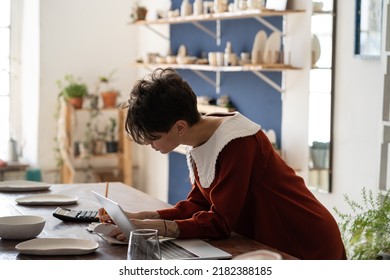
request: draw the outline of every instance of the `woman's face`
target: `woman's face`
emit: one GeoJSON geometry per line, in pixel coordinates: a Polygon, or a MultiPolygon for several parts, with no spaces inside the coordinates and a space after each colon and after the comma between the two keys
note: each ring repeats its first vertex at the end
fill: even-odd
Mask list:
{"type": "Polygon", "coordinates": [[[150,142],[151,147],[155,150],[160,152],[160,153],[164,154],[168,153],[172,151],[181,144],[180,139],[176,126],[175,125],[166,133],[156,133],[156,136],[160,137],[158,139],[150,142]]]}

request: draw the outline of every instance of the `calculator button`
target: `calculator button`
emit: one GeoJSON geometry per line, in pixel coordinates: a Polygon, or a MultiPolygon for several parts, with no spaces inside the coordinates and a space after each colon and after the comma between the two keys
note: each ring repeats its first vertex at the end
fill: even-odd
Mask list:
{"type": "Polygon", "coordinates": [[[84,218],[87,212],[88,211],[82,211],[79,216],[79,217],[84,218]]]}

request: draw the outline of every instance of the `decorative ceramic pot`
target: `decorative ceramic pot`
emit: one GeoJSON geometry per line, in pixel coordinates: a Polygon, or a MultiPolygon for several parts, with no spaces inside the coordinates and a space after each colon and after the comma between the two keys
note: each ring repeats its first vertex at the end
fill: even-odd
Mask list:
{"type": "Polygon", "coordinates": [[[382,252],[378,254],[377,257],[378,260],[390,260],[390,252],[382,252]]]}
{"type": "Polygon", "coordinates": [[[75,97],[73,98],[69,98],[68,101],[75,109],[81,109],[83,105],[83,97],[75,97]]]}
{"type": "Polygon", "coordinates": [[[106,142],[106,152],[109,153],[116,153],[118,150],[118,142],[116,141],[109,141],[111,142],[106,142]]]}
{"type": "Polygon", "coordinates": [[[118,94],[118,92],[116,91],[109,91],[105,92],[102,92],[101,94],[103,101],[103,107],[106,108],[115,108],[116,106],[116,102],[118,94]]]}
{"type": "Polygon", "coordinates": [[[101,140],[96,140],[94,143],[94,154],[99,155],[104,153],[105,149],[105,141],[101,140]]]}
{"type": "Polygon", "coordinates": [[[182,5],[181,3],[180,15],[183,16],[188,16],[192,14],[192,6],[189,2],[189,0],[183,0],[182,5]]]}

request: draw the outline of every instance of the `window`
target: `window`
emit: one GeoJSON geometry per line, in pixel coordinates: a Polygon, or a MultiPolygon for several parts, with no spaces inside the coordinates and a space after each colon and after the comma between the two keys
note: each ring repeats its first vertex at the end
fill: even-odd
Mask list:
{"type": "Polygon", "coordinates": [[[9,139],[10,133],[10,126],[9,128],[10,120],[10,38],[11,28],[10,24],[11,20],[11,0],[1,0],[0,3],[0,158],[5,159],[7,155],[7,143],[9,139]]]}

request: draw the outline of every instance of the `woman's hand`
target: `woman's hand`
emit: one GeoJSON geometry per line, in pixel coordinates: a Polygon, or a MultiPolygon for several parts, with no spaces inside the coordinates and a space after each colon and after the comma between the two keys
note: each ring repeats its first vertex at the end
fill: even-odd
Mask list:
{"type": "MultiPolygon", "coordinates": [[[[115,224],[112,220],[111,218],[106,212],[104,208],[100,208],[99,210],[98,208],[98,213],[99,219],[101,223],[106,223],[115,224]]],[[[124,235],[118,227],[115,227],[111,232],[107,234],[108,236],[113,237],[119,240],[120,241],[125,241],[126,239],[125,235],[124,235]]]]}
{"type": "Polygon", "coordinates": [[[130,219],[136,219],[140,220],[149,219],[160,219],[160,218],[159,214],[155,211],[140,211],[142,212],[137,212],[133,213],[129,212],[126,212],[127,217],[130,219]]]}
{"type": "MultiPolygon", "coordinates": [[[[160,236],[167,237],[177,238],[180,232],[178,226],[175,221],[165,220],[159,219],[159,214],[155,211],[144,211],[142,212],[135,212],[137,213],[126,212],[127,217],[131,220],[135,228],[140,229],[157,229],[160,236]]],[[[104,208],[100,208],[98,211],[100,222],[105,223],[114,223],[109,215],[105,212],[104,208]]],[[[119,228],[115,228],[108,236],[113,237],[123,242],[126,238],[119,228]]]]}
{"type": "Polygon", "coordinates": [[[104,208],[99,208],[98,210],[98,214],[100,222],[103,223],[114,223],[111,218],[107,213],[104,208]]]}

